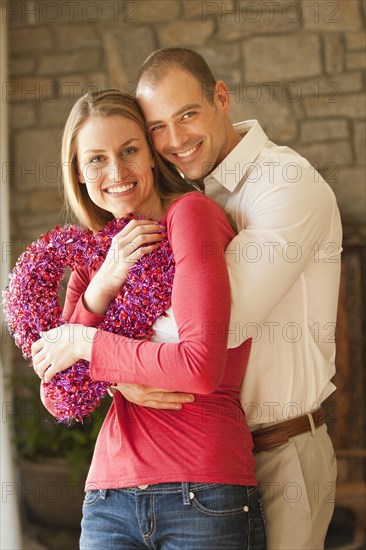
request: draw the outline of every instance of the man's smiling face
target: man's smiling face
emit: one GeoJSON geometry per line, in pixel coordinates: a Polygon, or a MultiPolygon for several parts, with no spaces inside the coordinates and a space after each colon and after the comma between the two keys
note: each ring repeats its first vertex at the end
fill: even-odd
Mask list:
{"type": "Polygon", "coordinates": [[[228,102],[224,100],[221,94],[223,83],[217,83],[212,102],[207,98],[205,89],[193,75],[181,69],[172,69],[160,82],[152,84],[142,78],[138,86],[137,98],[143,110],[148,130],[152,137],[155,148],[164,158],[173,164],[190,180],[199,181],[223,160],[228,153],[227,130],[225,123],[225,115],[228,110],[228,102]]]}

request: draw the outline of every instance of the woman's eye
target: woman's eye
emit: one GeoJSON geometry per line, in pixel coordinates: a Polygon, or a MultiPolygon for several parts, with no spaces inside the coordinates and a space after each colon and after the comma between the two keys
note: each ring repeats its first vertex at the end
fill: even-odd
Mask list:
{"type": "Polygon", "coordinates": [[[122,156],[127,156],[136,152],[138,150],[134,147],[129,147],[125,149],[122,152],[122,156]]]}
{"type": "Polygon", "coordinates": [[[103,157],[99,155],[98,156],[92,157],[89,161],[89,163],[97,163],[102,161],[103,159],[103,157]]]}

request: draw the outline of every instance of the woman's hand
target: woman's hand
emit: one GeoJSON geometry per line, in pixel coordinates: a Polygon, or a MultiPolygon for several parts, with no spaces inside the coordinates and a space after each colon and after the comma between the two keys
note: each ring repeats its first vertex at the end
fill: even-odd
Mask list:
{"type": "Polygon", "coordinates": [[[148,254],[154,250],[164,238],[164,234],[162,234],[160,225],[156,222],[145,220],[139,220],[133,219],[112,240],[111,246],[103,263],[98,271],[91,281],[84,295],[84,304],[87,309],[93,313],[98,314],[104,314],[109,304],[122,286],[126,278],[129,268],[137,262],[143,255],[148,254]]]}
{"type": "Polygon", "coordinates": [[[172,392],[162,389],[136,384],[127,384],[123,383],[112,387],[110,393],[113,394],[116,390],[120,391],[125,398],[130,402],[142,406],[157,409],[179,410],[182,409],[183,404],[192,403],[195,399],[194,395],[192,394],[176,392],[172,392]]]}
{"type": "Polygon", "coordinates": [[[55,374],[68,368],[81,359],[90,360],[92,344],[93,339],[96,329],[77,324],[66,324],[41,333],[41,339],[32,344],[32,352],[33,366],[36,373],[45,383],[49,382],[55,374]]]}

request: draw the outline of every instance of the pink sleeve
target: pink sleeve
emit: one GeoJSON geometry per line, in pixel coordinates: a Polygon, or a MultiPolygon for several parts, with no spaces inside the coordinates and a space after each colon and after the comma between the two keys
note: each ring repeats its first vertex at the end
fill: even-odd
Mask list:
{"type": "Polygon", "coordinates": [[[45,386],[43,382],[44,381],[41,381],[40,390],[40,398],[44,406],[48,411],[51,414],[57,418],[57,414],[56,413],[53,405],[51,401],[47,398],[45,386]]]}
{"type": "Polygon", "coordinates": [[[184,391],[205,394],[213,392],[218,386],[224,374],[227,349],[227,328],[230,315],[230,289],[224,251],[234,234],[226,219],[225,215],[212,200],[197,193],[191,193],[173,203],[167,214],[168,235],[175,256],[176,266],[172,297],[172,306],[178,329],[180,342],[176,344],[134,340],[98,330],[94,339],[90,364],[92,379],[105,381],[146,384],[174,391],[184,391]]]}

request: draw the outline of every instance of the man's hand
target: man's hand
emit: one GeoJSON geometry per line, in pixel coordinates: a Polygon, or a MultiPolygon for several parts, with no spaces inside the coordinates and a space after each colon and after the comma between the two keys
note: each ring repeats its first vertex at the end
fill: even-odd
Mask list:
{"type": "Polygon", "coordinates": [[[130,402],[138,405],[157,409],[174,410],[182,410],[183,404],[192,403],[195,399],[194,395],[192,394],[176,392],[172,392],[158,388],[135,384],[118,384],[112,388],[112,392],[117,390],[121,392],[124,397],[130,402]]]}

